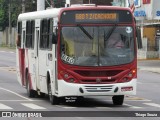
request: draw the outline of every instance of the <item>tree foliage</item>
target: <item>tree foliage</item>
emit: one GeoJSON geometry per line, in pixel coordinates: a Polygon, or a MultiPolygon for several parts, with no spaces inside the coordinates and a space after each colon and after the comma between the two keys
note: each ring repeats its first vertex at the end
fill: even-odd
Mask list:
{"type": "MultiPolygon", "coordinates": [[[[27,12],[36,11],[37,7],[36,2],[37,4],[37,0],[0,0],[0,30],[3,30],[4,28],[9,26],[9,8],[10,8],[11,22],[12,27],[15,27],[17,23],[17,19],[19,14],[22,13],[22,1],[26,1],[24,2],[25,8],[25,12],[27,12]],[[9,6],[10,3],[10,7],[9,6]]],[[[58,8],[59,7],[64,7],[65,5],[65,0],[46,0],[46,4],[45,6],[47,7],[51,7],[48,5],[51,4],[53,6],[58,8]],[[49,1],[49,4],[47,4],[48,3],[49,1]]],[[[90,0],[92,4],[93,3],[94,3],[98,5],[100,4],[103,5],[108,5],[114,0],[90,0]]],[[[89,0],[71,0],[71,2],[81,1],[82,2],[85,4],[89,3],[89,0]]]]}
{"type": "Polygon", "coordinates": [[[7,11],[8,9],[7,2],[9,1],[5,0],[0,0],[0,29],[3,30],[7,24],[8,20],[8,16],[5,14],[9,12],[7,11]]]}
{"type": "MultiPolygon", "coordinates": [[[[9,25],[9,10],[11,14],[10,13],[11,17],[11,23],[12,27],[15,27],[17,23],[17,19],[19,14],[22,13],[22,0],[0,0],[0,30],[4,30],[6,26],[7,28],[9,25]]],[[[25,12],[29,12],[34,11],[37,9],[36,6],[36,1],[38,0],[25,0],[25,12]]]]}

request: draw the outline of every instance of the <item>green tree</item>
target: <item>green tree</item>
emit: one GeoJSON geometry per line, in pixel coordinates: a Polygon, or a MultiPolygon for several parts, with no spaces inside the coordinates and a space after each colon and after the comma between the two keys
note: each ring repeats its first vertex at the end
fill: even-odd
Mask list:
{"type": "Polygon", "coordinates": [[[25,12],[30,12],[38,10],[37,9],[37,0],[25,0],[25,12]]]}
{"type": "Polygon", "coordinates": [[[6,27],[8,23],[7,24],[8,20],[8,16],[7,17],[6,12],[8,14],[8,7],[7,2],[9,1],[5,0],[0,0],[0,29],[2,30],[6,27]]]}
{"type": "MultiPolygon", "coordinates": [[[[4,30],[6,26],[7,28],[9,25],[9,3],[10,5],[11,21],[11,23],[12,27],[16,27],[17,23],[17,19],[19,14],[22,13],[22,0],[0,0],[0,30],[4,30]]],[[[37,0],[24,0],[26,1],[25,4],[25,12],[29,12],[34,11],[37,9],[36,6],[36,4],[37,0]]]]}
{"type": "Polygon", "coordinates": [[[10,4],[11,4],[10,8],[11,14],[11,23],[12,27],[15,27],[17,24],[17,19],[19,14],[21,13],[22,9],[21,0],[10,0],[10,4]]]}

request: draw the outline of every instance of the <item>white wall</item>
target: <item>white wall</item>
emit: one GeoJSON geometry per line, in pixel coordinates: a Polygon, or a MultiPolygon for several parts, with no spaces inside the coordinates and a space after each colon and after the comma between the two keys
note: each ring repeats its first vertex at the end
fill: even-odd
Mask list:
{"type": "Polygon", "coordinates": [[[160,0],[152,0],[153,2],[153,7],[154,9],[152,11],[153,19],[157,19],[160,20],[160,0]],[[157,15],[157,11],[159,11],[158,13],[157,15]]]}

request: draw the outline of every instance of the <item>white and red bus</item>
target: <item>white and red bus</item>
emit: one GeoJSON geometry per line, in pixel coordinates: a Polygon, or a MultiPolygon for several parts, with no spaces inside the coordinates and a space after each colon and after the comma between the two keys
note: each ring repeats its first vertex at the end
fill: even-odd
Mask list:
{"type": "Polygon", "coordinates": [[[42,96],[46,94],[49,95],[51,104],[59,104],[59,97],[74,96],[112,96],[113,104],[118,105],[122,105],[124,100],[125,95],[136,95],[137,69],[137,56],[136,33],[136,26],[133,14],[129,8],[116,7],[110,6],[82,6],[74,6],[66,8],[55,8],[47,10],[27,13],[20,14],[18,18],[18,29],[17,52],[17,74],[19,83],[26,88],[29,97],[34,97],[37,93],[42,96]]]}

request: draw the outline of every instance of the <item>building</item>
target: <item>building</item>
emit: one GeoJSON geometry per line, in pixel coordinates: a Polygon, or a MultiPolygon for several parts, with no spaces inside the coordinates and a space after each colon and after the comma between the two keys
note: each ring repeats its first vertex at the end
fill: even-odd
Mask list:
{"type": "Polygon", "coordinates": [[[137,24],[141,30],[142,41],[143,47],[139,52],[138,56],[141,58],[160,58],[160,22],[160,9],[159,4],[160,6],[160,0],[113,0],[113,5],[121,6],[126,7],[128,7],[134,3],[135,9],[134,14],[137,24]]]}
{"type": "Polygon", "coordinates": [[[83,4],[94,3],[92,4],[101,5],[112,5],[113,0],[83,0],[83,4]]]}
{"type": "Polygon", "coordinates": [[[137,23],[137,27],[138,25],[141,29],[143,41],[142,41],[146,51],[146,58],[159,58],[160,51],[159,46],[160,48],[160,9],[159,4],[160,6],[160,0],[133,0],[137,3],[135,4],[136,8],[134,12],[134,16],[135,16],[137,23]]]}

